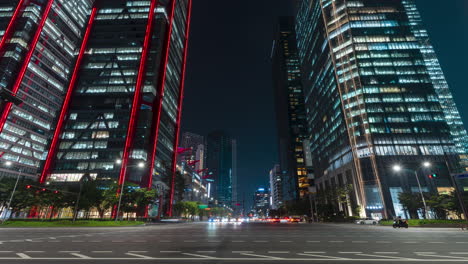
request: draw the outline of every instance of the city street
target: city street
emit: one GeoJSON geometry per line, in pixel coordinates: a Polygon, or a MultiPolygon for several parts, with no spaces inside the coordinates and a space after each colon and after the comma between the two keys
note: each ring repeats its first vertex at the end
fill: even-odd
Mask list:
{"type": "Polygon", "coordinates": [[[245,223],[241,224],[227,223],[195,223],[191,224],[165,224],[146,226],[115,228],[32,228],[24,229],[10,228],[0,229],[0,263],[160,263],[302,263],[306,262],[319,263],[422,263],[437,262],[442,263],[455,262],[468,263],[468,232],[455,229],[418,228],[396,229],[389,227],[346,224],[303,224],[245,223]]]}

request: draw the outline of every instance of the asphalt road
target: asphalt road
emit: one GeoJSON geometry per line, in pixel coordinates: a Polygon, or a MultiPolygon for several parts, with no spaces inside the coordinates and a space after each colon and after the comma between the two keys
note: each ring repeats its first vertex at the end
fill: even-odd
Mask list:
{"type": "Polygon", "coordinates": [[[406,229],[394,229],[390,227],[353,225],[353,224],[290,224],[268,223],[261,224],[251,223],[238,224],[228,223],[195,223],[191,224],[173,224],[116,228],[0,228],[0,263],[62,263],[69,264],[84,263],[122,264],[161,263],[256,263],[382,263],[449,263],[453,262],[468,263],[468,232],[455,229],[412,228],[406,229]]]}

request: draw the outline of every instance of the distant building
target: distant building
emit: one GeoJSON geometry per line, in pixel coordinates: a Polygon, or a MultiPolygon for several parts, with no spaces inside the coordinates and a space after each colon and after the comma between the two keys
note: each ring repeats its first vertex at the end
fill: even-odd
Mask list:
{"type": "Polygon", "coordinates": [[[283,203],[282,194],[282,173],[279,165],[276,165],[269,171],[270,189],[271,209],[275,210],[280,208],[283,203]]]}
{"type": "Polygon", "coordinates": [[[280,17],[277,26],[274,37],[272,58],[273,60],[273,70],[275,97],[275,104],[278,135],[279,155],[279,163],[282,173],[282,193],[284,201],[289,201],[305,197],[307,197],[308,189],[308,182],[306,169],[304,164],[303,149],[303,141],[306,137],[307,129],[305,106],[303,87],[301,81],[302,76],[300,68],[300,62],[297,47],[296,36],[293,17],[280,17]]]}
{"type": "Polygon", "coordinates": [[[211,186],[211,196],[218,201],[218,204],[231,207],[233,202],[238,202],[233,200],[233,184],[237,181],[235,173],[237,169],[233,167],[236,163],[236,142],[228,134],[223,131],[214,131],[207,136],[207,167],[211,176],[210,178],[214,181],[211,186]]]}
{"type": "Polygon", "coordinates": [[[206,151],[205,138],[202,136],[194,133],[188,132],[184,132],[181,136],[181,142],[180,146],[185,149],[192,149],[188,150],[181,154],[181,157],[186,161],[196,162],[195,167],[196,170],[203,170],[206,166],[206,151]]]}
{"type": "Polygon", "coordinates": [[[253,209],[256,215],[259,216],[268,216],[268,214],[270,207],[270,197],[269,188],[259,187],[255,192],[253,198],[253,209]]]}
{"type": "Polygon", "coordinates": [[[414,170],[421,181],[422,191],[436,194],[452,190],[446,161],[451,164],[450,171],[457,170],[460,157],[467,153],[467,134],[422,21],[414,0],[393,0],[327,1],[301,0],[296,21],[296,29],[301,63],[309,129],[307,136],[317,191],[321,193],[352,185],[351,203],[357,203],[353,210],[348,202],[332,205],[349,216],[358,209],[361,216],[390,218],[404,213],[398,197],[401,192],[419,192],[414,170]],[[432,172],[442,175],[436,180],[426,176],[432,172]],[[403,169],[399,174],[393,169],[395,164],[400,164],[403,169]],[[431,165],[423,168],[424,161],[431,165]]]}

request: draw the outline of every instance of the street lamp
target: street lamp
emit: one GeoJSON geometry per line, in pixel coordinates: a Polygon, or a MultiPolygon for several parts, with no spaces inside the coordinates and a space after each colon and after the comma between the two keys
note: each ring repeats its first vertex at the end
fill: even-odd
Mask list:
{"type": "MultiPolygon", "coordinates": [[[[18,171],[17,178],[13,189],[9,200],[7,204],[7,210],[9,210],[17,188],[18,182],[19,184],[19,179],[21,175],[22,171],[22,169],[21,167],[18,171]]],[[[5,164],[5,166],[10,167],[14,164],[10,161],[6,161],[5,164]]],[[[1,223],[3,224],[7,221],[5,220],[1,223]]],[[[5,219],[7,219],[6,217],[5,219]]]]}
{"type": "MultiPolygon", "coordinates": [[[[118,221],[119,217],[121,204],[122,200],[123,193],[125,181],[125,177],[120,187],[119,196],[119,200],[117,208],[117,212],[116,216],[115,221],[118,221]]],[[[145,163],[144,162],[140,162],[136,165],[127,165],[126,168],[136,167],[140,168],[144,168],[145,167],[145,163]]],[[[118,159],[114,162],[117,164],[122,164],[122,160],[120,159],[118,159]]]]}
{"type": "MultiPolygon", "coordinates": [[[[428,213],[428,209],[425,198],[424,197],[422,189],[418,175],[417,170],[408,169],[404,169],[398,164],[397,164],[393,166],[393,170],[396,172],[399,172],[403,170],[409,171],[413,172],[417,181],[418,186],[420,195],[421,195],[422,200],[425,211],[425,216],[427,220],[429,217],[428,213]]],[[[431,167],[431,163],[426,161],[421,165],[426,168],[427,168],[431,167]]]]}

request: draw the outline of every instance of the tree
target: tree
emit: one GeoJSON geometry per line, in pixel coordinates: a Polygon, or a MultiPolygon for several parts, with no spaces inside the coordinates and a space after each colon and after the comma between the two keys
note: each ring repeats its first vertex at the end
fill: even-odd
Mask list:
{"type": "Polygon", "coordinates": [[[398,198],[405,211],[409,213],[411,219],[417,219],[419,218],[418,213],[418,209],[423,209],[424,205],[423,206],[422,200],[419,193],[418,194],[410,192],[403,192],[399,194],[398,198]]]}
{"type": "MultiPolygon", "coordinates": [[[[450,194],[449,198],[450,197],[447,205],[447,209],[455,213],[459,219],[462,219],[463,211],[462,205],[460,204],[459,200],[455,191],[454,191],[450,194]]],[[[461,195],[465,205],[468,205],[468,192],[462,192],[461,195]]]]}
{"type": "Polygon", "coordinates": [[[426,200],[426,204],[430,207],[435,214],[437,219],[445,219],[447,218],[447,214],[450,209],[449,208],[449,203],[451,199],[450,195],[442,194],[443,195],[435,194],[437,195],[433,195],[426,200]]]}

